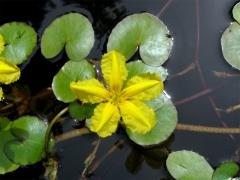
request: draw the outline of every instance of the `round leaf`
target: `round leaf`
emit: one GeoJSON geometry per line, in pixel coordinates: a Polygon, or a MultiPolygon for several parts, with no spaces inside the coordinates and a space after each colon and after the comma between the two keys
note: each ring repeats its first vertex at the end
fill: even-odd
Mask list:
{"type": "Polygon", "coordinates": [[[87,18],[82,15],[78,13],[70,13],[63,16],[53,21],[46,29],[43,34],[41,42],[41,51],[45,58],[52,58],[59,54],[65,46],[66,52],[68,56],[72,60],[77,60],[75,61],[81,60],[87,56],[93,46],[94,40],[94,32],[91,24],[87,18]]]}
{"type": "Polygon", "coordinates": [[[9,160],[4,151],[4,145],[8,142],[16,139],[15,138],[9,131],[10,127],[10,123],[11,124],[7,118],[0,117],[0,138],[1,136],[0,145],[0,174],[4,174],[15,170],[19,167],[19,165],[15,164],[9,160]]]}
{"type": "Polygon", "coordinates": [[[204,158],[195,152],[183,150],[184,151],[179,151],[171,153],[168,157],[166,162],[167,168],[170,173],[175,179],[180,180],[211,180],[213,172],[212,168],[204,158]]]}
{"type": "Polygon", "coordinates": [[[240,3],[237,3],[234,7],[232,11],[233,17],[236,21],[240,22],[240,3]]]}
{"type": "Polygon", "coordinates": [[[58,100],[62,101],[66,103],[73,102],[76,98],[75,96],[70,89],[70,83],[73,81],[80,80],[89,79],[95,76],[95,72],[93,66],[85,60],[83,60],[78,62],[72,61],[68,61],[54,77],[52,85],[53,91],[58,100]]]}
{"type": "Polygon", "coordinates": [[[168,58],[170,54],[173,44],[173,38],[169,35],[169,31],[162,21],[161,21],[156,17],[150,14],[146,13],[137,14],[131,15],[127,17],[117,24],[115,28],[112,31],[109,38],[107,46],[108,51],[113,50],[117,50],[123,54],[128,59],[132,57],[135,53],[139,46],[139,48],[141,57],[145,63],[149,65],[158,66],[164,63],[168,58]]]}
{"type": "Polygon", "coordinates": [[[132,77],[141,73],[145,73],[147,72],[160,74],[159,75],[162,81],[165,81],[168,75],[167,69],[166,69],[161,66],[156,67],[147,65],[138,60],[139,61],[135,61],[133,62],[127,63],[128,75],[128,79],[132,78],[132,77]]]}
{"type": "Polygon", "coordinates": [[[212,180],[226,180],[230,179],[235,176],[238,172],[239,171],[239,167],[237,163],[233,162],[227,162],[222,164],[214,171],[213,175],[212,180]]]}
{"type": "Polygon", "coordinates": [[[175,128],[177,123],[177,112],[175,107],[169,99],[164,103],[166,104],[163,105],[155,111],[157,118],[157,122],[156,124],[151,131],[145,134],[138,134],[133,132],[129,129],[127,129],[127,133],[130,139],[136,143],[140,145],[151,145],[158,144],[164,141],[171,135],[175,128]]]}
{"type": "Polygon", "coordinates": [[[235,68],[239,70],[240,70],[240,25],[237,23],[235,22],[231,24],[224,32],[221,39],[222,50],[224,57],[229,64],[235,68]]]}
{"type": "Polygon", "coordinates": [[[10,22],[12,23],[7,23],[1,26],[0,27],[0,33],[3,37],[5,42],[5,49],[0,55],[8,59],[15,64],[20,64],[24,62],[30,56],[36,45],[37,41],[37,35],[34,29],[30,26],[24,23],[20,22],[10,22]]]}
{"type": "Polygon", "coordinates": [[[32,116],[24,116],[14,121],[11,126],[11,132],[16,138],[16,140],[10,141],[9,142],[5,144],[5,152],[8,158],[14,163],[24,165],[33,164],[39,161],[43,158],[44,150],[45,138],[45,134],[47,129],[47,125],[36,117],[32,116]]]}

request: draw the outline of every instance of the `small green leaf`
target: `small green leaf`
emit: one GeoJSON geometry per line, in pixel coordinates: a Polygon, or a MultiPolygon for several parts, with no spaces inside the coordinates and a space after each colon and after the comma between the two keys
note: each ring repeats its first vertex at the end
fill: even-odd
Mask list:
{"type": "Polygon", "coordinates": [[[59,54],[65,46],[66,52],[68,56],[71,60],[75,60],[78,61],[84,59],[89,53],[94,43],[94,32],[91,24],[87,18],[82,15],[78,13],[70,13],[54,20],[46,29],[43,34],[41,42],[41,49],[42,53],[45,58],[52,58],[59,54]]]}
{"type": "Polygon", "coordinates": [[[213,172],[213,169],[203,157],[196,153],[191,151],[181,150],[183,151],[177,151],[169,154],[169,155],[166,162],[167,168],[171,175],[177,180],[211,180],[213,172]]]}
{"type": "Polygon", "coordinates": [[[83,60],[78,62],[72,61],[68,61],[60,70],[54,77],[52,85],[53,91],[58,100],[66,103],[73,102],[76,98],[75,96],[70,89],[70,84],[72,81],[89,79],[93,77],[95,77],[95,71],[92,65],[85,60],[83,60]]]}
{"type": "Polygon", "coordinates": [[[233,17],[237,22],[240,22],[240,3],[237,3],[234,7],[232,11],[233,17]]]}
{"type": "Polygon", "coordinates": [[[165,81],[168,75],[167,69],[166,69],[161,66],[156,67],[147,65],[142,62],[138,60],[139,61],[135,61],[133,62],[127,63],[128,75],[128,79],[132,78],[132,77],[141,73],[145,73],[147,72],[160,74],[159,75],[162,81],[165,81]]]}
{"type": "Polygon", "coordinates": [[[230,65],[239,70],[240,70],[240,25],[237,23],[235,22],[231,24],[230,25],[224,32],[222,36],[221,41],[223,55],[226,60],[230,65]]]}
{"type": "Polygon", "coordinates": [[[4,174],[15,170],[20,166],[16,164],[11,161],[8,158],[5,153],[4,149],[4,145],[8,142],[16,139],[11,133],[9,130],[11,125],[11,123],[7,118],[1,117],[0,118],[0,125],[1,123],[0,134],[1,139],[0,142],[0,174],[4,174]]]}
{"type": "Polygon", "coordinates": [[[235,176],[238,172],[239,171],[239,167],[237,163],[233,162],[227,162],[222,164],[214,171],[213,175],[212,180],[226,180],[230,179],[235,176]]]}
{"type": "Polygon", "coordinates": [[[8,121],[10,120],[5,117],[0,117],[0,131],[3,131],[9,128],[9,124],[12,122],[8,121]]]}
{"type": "Polygon", "coordinates": [[[44,152],[45,134],[47,129],[47,125],[36,117],[32,116],[23,116],[13,122],[11,126],[11,133],[17,138],[14,140],[7,142],[4,147],[7,156],[13,163],[24,165],[33,164],[39,161],[43,158],[44,152]]]}
{"type": "Polygon", "coordinates": [[[173,38],[169,35],[169,31],[162,21],[160,21],[157,17],[147,13],[142,13],[138,14],[130,15],[117,24],[115,28],[112,31],[109,38],[107,46],[108,51],[117,50],[123,54],[128,60],[134,55],[138,48],[140,48],[140,55],[144,62],[149,65],[156,66],[162,65],[168,58],[170,54],[173,44],[173,38]]]}
{"type": "Polygon", "coordinates": [[[69,110],[70,116],[80,121],[84,120],[91,117],[93,115],[94,109],[97,106],[94,104],[82,104],[82,105],[77,102],[74,102],[69,105],[69,110]]]}
{"type": "MultiPolygon", "coordinates": [[[[177,112],[175,107],[170,100],[169,98],[166,102],[165,100],[165,104],[163,105],[155,111],[157,118],[157,122],[156,124],[151,131],[145,134],[138,134],[133,132],[129,129],[126,130],[127,133],[130,139],[136,143],[140,145],[151,145],[158,144],[166,140],[173,132],[176,126],[177,122],[177,112]]],[[[158,106],[154,105],[152,106],[156,107],[158,106]]]]}
{"type": "Polygon", "coordinates": [[[24,23],[20,22],[10,22],[12,23],[7,23],[1,26],[0,27],[0,33],[3,37],[5,42],[5,49],[0,55],[1,56],[5,57],[15,64],[20,64],[24,62],[30,56],[36,45],[37,41],[37,35],[34,29],[30,26],[24,23]]]}

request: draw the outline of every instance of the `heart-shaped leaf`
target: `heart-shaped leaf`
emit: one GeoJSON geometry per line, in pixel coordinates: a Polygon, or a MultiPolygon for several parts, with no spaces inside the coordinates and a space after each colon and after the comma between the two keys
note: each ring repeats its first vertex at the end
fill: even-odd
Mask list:
{"type": "Polygon", "coordinates": [[[10,141],[15,140],[15,138],[11,133],[9,130],[11,125],[11,123],[7,118],[1,117],[0,118],[0,138],[1,136],[0,145],[0,174],[4,174],[15,170],[20,166],[16,164],[11,161],[10,160],[6,155],[4,149],[5,151],[4,146],[5,144],[10,141]]]}
{"type": "Polygon", "coordinates": [[[11,133],[17,138],[14,140],[10,141],[4,145],[5,152],[8,158],[13,162],[17,164],[24,165],[33,164],[39,161],[43,158],[44,154],[45,134],[47,129],[47,125],[36,117],[32,116],[23,116],[14,121],[11,125],[11,133]]]}
{"type": "Polygon", "coordinates": [[[128,75],[128,79],[132,78],[132,77],[141,73],[145,73],[147,72],[160,74],[159,75],[162,81],[165,81],[168,75],[167,69],[166,69],[161,66],[156,67],[147,65],[145,64],[139,60],[137,61],[127,63],[128,75]]]}
{"type": "Polygon", "coordinates": [[[212,168],[204,158],[200,155],[194,152],[190,151],[183,150],[181,151],[177,151],[169,154],[169,155],[166,162],[167,168],[170,173],[175,179],[180,180],[211,180],[213,172],[212,168]]]}
{"type": "Polygon", "coordinates": [[[95,104],[88,104],[90,103],[84,104],[79,104],[78,102],[74,102],[69,105],[69,112],[70,116],[80,121],[90,118],[93,115],[94,109],[96,106],[95,104]]]}
{"type": "Polygon", "coordinates": [[[20,22],[10,22],[12,23],[7,23],[1,26],[0,27],[0,34],[3,36],[5,44],[5,48],[4,50],[0,55],[8,59],[15,64],[20,64],[24,62],[30,56],[36,45],[37,41],[37,35],[34,29],[30,26],[24,23],[20,22]]]}
{"type": "Polygon", "coordinates": [[[89,53],[94,43],[94,32],[91,24],[87,18],[82,15],[78,13],[70,13],[54,20],[46,29],[43,34],[41,42],[41,51],[45,58],[52,58],[59,54],[65,46],[66,52],[68,56],[71,60],[75,60],[78,61],[84,59],[89,53]]]}
{"type": "Polygon", "coordinates": [[[175,107],[172,102],[169,99],[165,100],[165,104],[157,106],[156,103],[152,105],[156,108],[155,114],[156,113],[157,118],[157,122],[156,124],[151,131],[145,134],[138,134],[133,132],[129,129],[127,129],[127,133],[130,139],[136,143],[140,145],[151,145],[158,144],[166,140],[173,132],[176,126],[177,122],[177,112],[175,107]]]}
{"type": "Polygon", "coordinates": [[[239,169],[239,167],[237,163],[233,162],[227,162],[222,164],[214,171],[213,175],[212,180],[226,180],[231,179],[238,173],[239,169]]]}
{"type": "Polygon", "coordinates": [[[239,70],[240,70],[240,25],[237,23],[235,22],[231,24],[230,25],[224,32],[221,39],[222,50],[224,57],[229,64],[235,68],[239,70]]]}
{"type": "Polygon", "coordinates": [[[88,79],[95,77],[95,71],[92,65],[85,60],[83,60],[78,62],[72,61],[68,61],[60,70],[54,77],[52,85],[53,91],[58,100],[62,101],[66,103],[73,102],[76,98],[75,96],[70,89],[70,83],[73,81],[88,79]]]}
{"type": "Polygon", "coordinates": [[[108,51],[117,50],[123,54],[129,60],[135,53],[139,46],[139,48],[141,57],[146,64],[154,66],[158,66],[163,64],[168,58],[170,54],[173,44],[173,38],[169,35],[169,31],[162,21],[161,21],[156,17],[150,14],[146,13],[139,13],[141,14],[136,14],[128,16],[116,25],[116,26],[112,31],[109,38],[107,46],[108,51]]]}

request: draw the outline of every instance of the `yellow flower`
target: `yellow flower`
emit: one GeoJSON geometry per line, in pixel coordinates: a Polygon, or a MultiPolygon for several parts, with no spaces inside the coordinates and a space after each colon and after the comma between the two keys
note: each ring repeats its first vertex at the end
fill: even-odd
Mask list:
{"type": "Polygon", "coordinates": [[[3,98],[3,91],[1,87],[0,88],[0,102],[3,98]]]}
{"type": "Polygon", "coordinates": [[[1,54],[4,50],[5,48],[4,44],[5,45],[4,39],[2,35],[0,33],[0,52],[1,54]]]}
{"type": "Polygon", "coordinates": [[[18,80],[20,76],[20,71],[19,67],[14,64],[7,59],[3,57],[0,57],[0,83],[5,84],[9,84],[14,82],[18,80]]]}
{"type": "Polygon", "coordinates": [[[104,79],[107,85],[107,88],[96,79],[92,79],[75,82],[70,83],[71,91],[76,95],[78,99],[85,103],[101,103],[94,109],[94,114],[91,118],[90,130],[97,133],[100,137],[105,137],[109,136],[116,131],[119,122],[121,118],[125,126],[134,132],[144,134],[151,130],[154,126],[156,122],[156,117],[154,111],[147,105],[143,101],[151,100],[156,98],[163,92],[163,84],[159,76],[153,73],[144,73],[133,77],[127,82],[125,82],[128,74],[126,66],[125,57],[117,51],[111,51],[103,56],[101,63],[101,67],[104,79]]]}
{"type": "MultiPolygon", "coordinates": [[[[9,61],[5,58],[4,57],[0,57],[0,84],[9,84],[14,82],[18,80],[20,76],[20,69],[14,64],[9,61]]],[[[0,101],[2,100],[3,96],[3,91],[1,87],[0,88],[0,101]]]]}

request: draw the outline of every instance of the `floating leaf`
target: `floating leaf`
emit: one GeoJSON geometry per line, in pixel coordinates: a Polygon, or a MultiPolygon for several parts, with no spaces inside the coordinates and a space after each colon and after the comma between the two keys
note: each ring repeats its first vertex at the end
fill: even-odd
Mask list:
{"type": "Polygon", "coordinates": [[[73,102],[76,98],[75,96],[70,89],[70,83],[73,81],[88,79],[89,79],[95,76],[95,72],[93,66],[85,60],[83,60],[79,62],[72,61],[68,61],[54,77],[52,85],[53,91],[58,100],[62,101],[66,103],[73,102]]]}
{"type": "Polygon", "coordinates": [[[82,15],[78,13],[70,13],[63,16],[53,21],[46,29],[43,34],[41,42],[41,51],[45,58],[52,58],[59,54],[65,46],[66,52],[68,56],[71,60],[76,60],[78,61],[84,59],[88,55],[90,51],[93,46],[94,40],[94,32],[91,24],[87,18],[82,15]]]}
{"type": "Polygon", "coordinates": [[[69,112],[71,117],[75,118],[80,121],[84,120],[91,117],[93,115],[94,109],[97,106],[94,104],[88,104],[90,103],[84,104],[79,104],[78,102],[74,102],[69,105],[69,112]]]}
{"type": "Polygon", "coordinates": [[[214,171],[213,175],[212,180],[225,180],[232,179],[232,177],[233,177],[238,173],[239,169],[239,167],[237,163],[233,162],[227,162],[222,164],[214,171]]]}
{"type": "Polygon", "coordinates": [[[164,63],[168,58],[170,54],[173,44],[173,38],[169,35],[169,31],[162,21],[161,21],[156,17],[150,14],[146,13],[137,14],[131,15],[127,17],[117,24],[115,28],[112,31],[109,38],[107,46],[108,51],[113,50],[117,50],[121,52],[128,59],[132,57],[135,53],[139,46],[139,48],[141,57],[145,63],[149,65],[158,66],[164,63]]]}
{"type": "Polygon", "coordinates": [[[10,122],[7,118],[1,117],[0,118],[0,138],[1,136],[0,144],[0,174],[4,174],[15,170],[20,166],[16,164],[9,160],[4,151],[4,145],[8,142],[14,140],[15,138],[9,131],[11,123],[10,122]]]}
{"type": "Polygon", "coordinates": [[[165,91],[157,98],[153,100],[145,102],[147,103],[145,104],[147,104],[155,111],[156,111],[162,107],[164,105],[169,102],[169,99],[165,91]]]}
{"type": "Polygon", "coordinates": [[[166,162],[167,168],[170,173],[175,179],[180,180],[211,180],[213,172],[213,169],[203,157],[196,153],[191,151],[181,150],[183,151],[177,151],[169,154],[169,155],[166,162]]]}
{"type": "Polygon", "coordinates": [[[140,134],[134,133],[129,129],[127,129],[127,133],[130,139],[136,143],[140,145],[149,145],[158,144],[164,141],[171,135],[175,128],[177,123],[177,112],[175,107],[169,99],[164,103],[166,104],[163,105],[155,111],[157,118],[157,122],[155,126],[154,126],[152,130],[145,134],[140,134]]]}
{"type": "Polygon", "coordinates": [[[141,73],[145,73],[147,72],[160,74],[159,75],[162,81],[165,81],[168,75],[167,69],[166,69],[161,66],[156,67],[147,65],[142,62],[138,60],[139,61],[135,61],[133,62],[127,63],[128,75],[128,79],[132,78],[132,77],[141,73]]]}
{"type": "Polygon", "coordinates": [[[240,25],[237,23],[235,22],[231,24],[224,32],[221,39],[222,50],[224,57],[229,64],[235,68],[239,70],[240,70],[240,25]]]}
{"type": "Polygon", "coordinates": [[[7,23],[1,26],[0,27],[0,34],[3,36],[5,44],[5,48],[4,50],[0,55],[8,59],[15,64],[20,64],[24,62],[30,56],[36,45],[37,41],[37,35],[34,29],[30,26],[24,23],[20,22],[10,22],[12,23],[7,23]]]}
{"type": "Polygon", "coordinates": [[[44,152],[45,137],[45,133],[47,129],[47,125],[36,117],[32,116],[23,116],[13,122],[11,126],[11,133],[17,138],[14,140],[7,142],[4,147],[7,156],[13,163],[24,165],[33,164],[39,161],[43,158],[44,152]]]}
{"type": "Polygon", "coordinates": [[[234,7],[232,11],[233,17],[237,22],[240,22],[240,3],[237,3],[234,7]]]}

